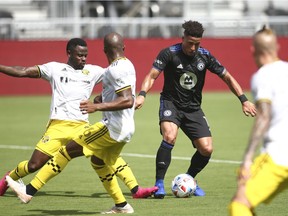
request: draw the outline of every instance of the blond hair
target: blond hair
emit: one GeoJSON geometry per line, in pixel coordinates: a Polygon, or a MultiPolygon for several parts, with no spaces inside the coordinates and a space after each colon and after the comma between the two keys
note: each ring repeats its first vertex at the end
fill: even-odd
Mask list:
{"type": "Polygon", "coordinates": [[[278,48],[277,37],[275,32],[271,29],[264,25],[262,29],[256,32],[253,37],[253,45],[255,49],[255,51],[259,53],[260,54],[266,53],[275,54],[276,51],[277,53],[278,48]]]}

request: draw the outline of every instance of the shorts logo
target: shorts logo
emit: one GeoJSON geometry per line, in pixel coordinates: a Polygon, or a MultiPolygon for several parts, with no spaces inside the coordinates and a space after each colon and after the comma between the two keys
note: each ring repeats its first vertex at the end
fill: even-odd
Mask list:
{"type": "Polygon", "coordinates": [[[185,73],[181,76],[179,82],[180,80],[180,84],[184,89],[191,90],[197,83],[197,77],[194,73],[190,72],[187,72],[185,73]]]}
{"type": "Polygon", "coordinates": [[[170,110],[165,110],[163,113],[163,115],[167,117],[172,115],[172,111],[170,110]]]}
{"type": "Polygon", "coordinates": [[[43,143],[45,143],[49,142],[50,138],[49,136],[43,136],[41,140],[42,140],[43,143]]]}
{"type": "Polygon", "coordinates": [[[200,61],[197,66],[197,69],[200,71],[202,71],[205,67],[204,63],[200,61]]]}

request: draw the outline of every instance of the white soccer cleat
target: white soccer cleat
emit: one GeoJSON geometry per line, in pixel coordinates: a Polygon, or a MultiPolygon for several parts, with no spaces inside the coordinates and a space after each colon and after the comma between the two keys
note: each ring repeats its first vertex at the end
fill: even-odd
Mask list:
{"type": "Polygon", "coordinates": [[[16,193],[18,197],[21,201],[21,202],[26,204],[30,202],[33,197],[33,196],[26,194],[26,187],[23,183],[19,183],[19,182],[13,180],[10,176],[6,176],[6,180],[10,188],[16,193]]]}
{"type": "Polygon", "coordinates": [[[101,212],[101,214],[110,214],[125,213],[134,213],[134,210],[131,205],[127,203],[124,207],[121,207],[113,206],[112,209],[109,210],[104,212],[101,212]]]}

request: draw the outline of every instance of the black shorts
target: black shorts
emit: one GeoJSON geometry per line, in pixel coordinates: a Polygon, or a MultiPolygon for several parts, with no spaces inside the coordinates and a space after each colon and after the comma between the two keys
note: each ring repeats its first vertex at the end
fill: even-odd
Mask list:
{"type": "Polygon", "coordinates": [[[209,125],[204,113],[203,113],[202,109],[190,112],[179,110],[171,101],[160,99],[159,118],[159,122],[168,121],[175,123],[189,138],[192,142],[196,139],[204,137],[212,137],[209,125]]]}

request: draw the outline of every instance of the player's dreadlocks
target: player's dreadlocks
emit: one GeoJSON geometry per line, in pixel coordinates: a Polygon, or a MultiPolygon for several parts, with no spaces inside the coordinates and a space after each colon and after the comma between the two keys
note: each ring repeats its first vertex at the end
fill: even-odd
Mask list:
{"type": "Polygon", "coordinates": [[[204,29],[202,25],[202,24],[196,21],[194,21],[188,20],[190,21],[185,21],[182,25],[182,26],[184,29],[184,34],[190,36],[199,38],[203,38],[202,37],[204,31],[204,29]]]}

